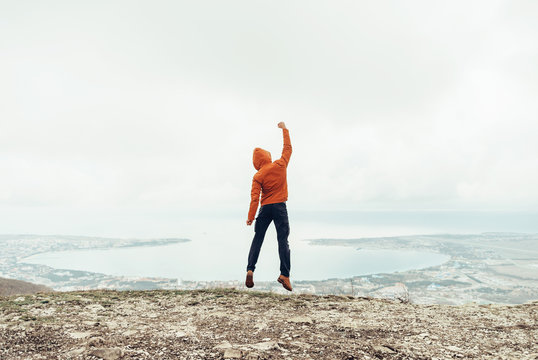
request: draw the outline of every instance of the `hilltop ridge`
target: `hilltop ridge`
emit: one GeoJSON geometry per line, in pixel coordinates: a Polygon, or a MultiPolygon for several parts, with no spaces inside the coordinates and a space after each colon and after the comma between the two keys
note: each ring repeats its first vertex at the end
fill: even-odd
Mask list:
{"type": "Polygon", "coordinates": [[[8,279],[0,277],[0,296],[7,296],[21,294],[32,294],[40,292],[50,292],[54,290],[46,286],[32,283],[24,281],[12,279],[8,279]]]}
{"type": "Polygon", "coordinates": [[[0,298],[0,358],[5,359],[307,359],[432,359],[436,358],[517,359],[538,359],[538,302],[512,306],[467,304],[462,306],[412,304],[379,299],[340,296],[280,295],[262,292],[213,289],[196,291],[110,291],[60,292],[0,298]]]}

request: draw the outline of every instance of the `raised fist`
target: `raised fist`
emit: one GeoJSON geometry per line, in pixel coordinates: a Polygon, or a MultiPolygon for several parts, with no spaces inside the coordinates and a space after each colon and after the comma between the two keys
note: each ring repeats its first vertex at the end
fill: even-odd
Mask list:
{"type": "Polygon", "coordinates": [[[282,129],[286,129],[285,123],[283,122],[279,122],[277,126],[282,129]]]}

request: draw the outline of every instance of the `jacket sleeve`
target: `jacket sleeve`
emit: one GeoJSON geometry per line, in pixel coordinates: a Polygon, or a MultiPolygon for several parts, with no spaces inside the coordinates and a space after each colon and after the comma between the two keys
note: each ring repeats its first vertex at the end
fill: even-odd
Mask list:
{"type": "Polygon", "coordinates": [[[247,220],[254,220],[260,199],[261,185],[256,179],[254,176],[252,183],[251,194],[251,199],[249,211],[247,220]]]}
{"type": "Polygon", "coordinates": [[[281,159],[282,160],[284,160],[286,166],[288,165],[292,152],[292,148],[288,129],[283,129],[283,144],[284,142],[283,149],[281,159]]]}

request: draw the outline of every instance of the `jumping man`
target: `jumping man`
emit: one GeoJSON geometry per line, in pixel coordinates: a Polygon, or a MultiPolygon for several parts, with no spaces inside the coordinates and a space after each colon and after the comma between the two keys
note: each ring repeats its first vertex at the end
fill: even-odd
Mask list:
{"type": "Polygon", "coordinates": [[[281,158],[273,162],[269,152],[260,148],[255,148],[253,155],[253,164],[257,172],[253,177],[250,207],[246,223],[250,226],[253,222],[261,195],[261,206],[255,224],[255,235],[252,241],[248,258],[247,274],[245,285],[249,288],[254,287],[253,275],[267,228],[273,220],[276,227],[280,261],[280,275],[277,280],[288,292],[293,290],[289,279],[290,267],[290,251],[288,241],[289,230],[290,232],[286,203],[288,195],[287,186],[287,167],[291,156],[292,150],[289,133],[283,121],[277,125],[283,130],[283,149],[281,158]]]}

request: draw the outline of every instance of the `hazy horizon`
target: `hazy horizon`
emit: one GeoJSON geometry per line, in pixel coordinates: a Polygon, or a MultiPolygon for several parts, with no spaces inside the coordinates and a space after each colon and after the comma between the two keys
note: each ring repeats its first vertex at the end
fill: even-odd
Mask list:
{"type": "MultiPolygon", "coordinates": [[[[487,232],[538,234],[537,212],[511,212],[485,211],[479,212],[433,211],[305,211],[288,206],[291,226],[290,242],[294,243],[302,240],[322,238],[355,238],[434,234],[477,234],[487,232]]],[[[21,214],[13,214],[3,213],[3,222],[7,223],[0,235],[32,234],[37,235],[62,235],[149,239],[166,238],[187,238],[194,241],[202,239],[218,242],[219,236],[226,234],[227,239],[247,244],[253,236],[253,228],[245,226],[241,211],[221,213],[171,213],[125,212],[115,210],[81,217],[80,213],[66,214],[50,213],[32,222],[30,227],[21,214]],[[31,227],[34,231],[23,231],[31,227]]],[[[271,243],[276,235],[271,224],[266,237],[271,243]]]]}

